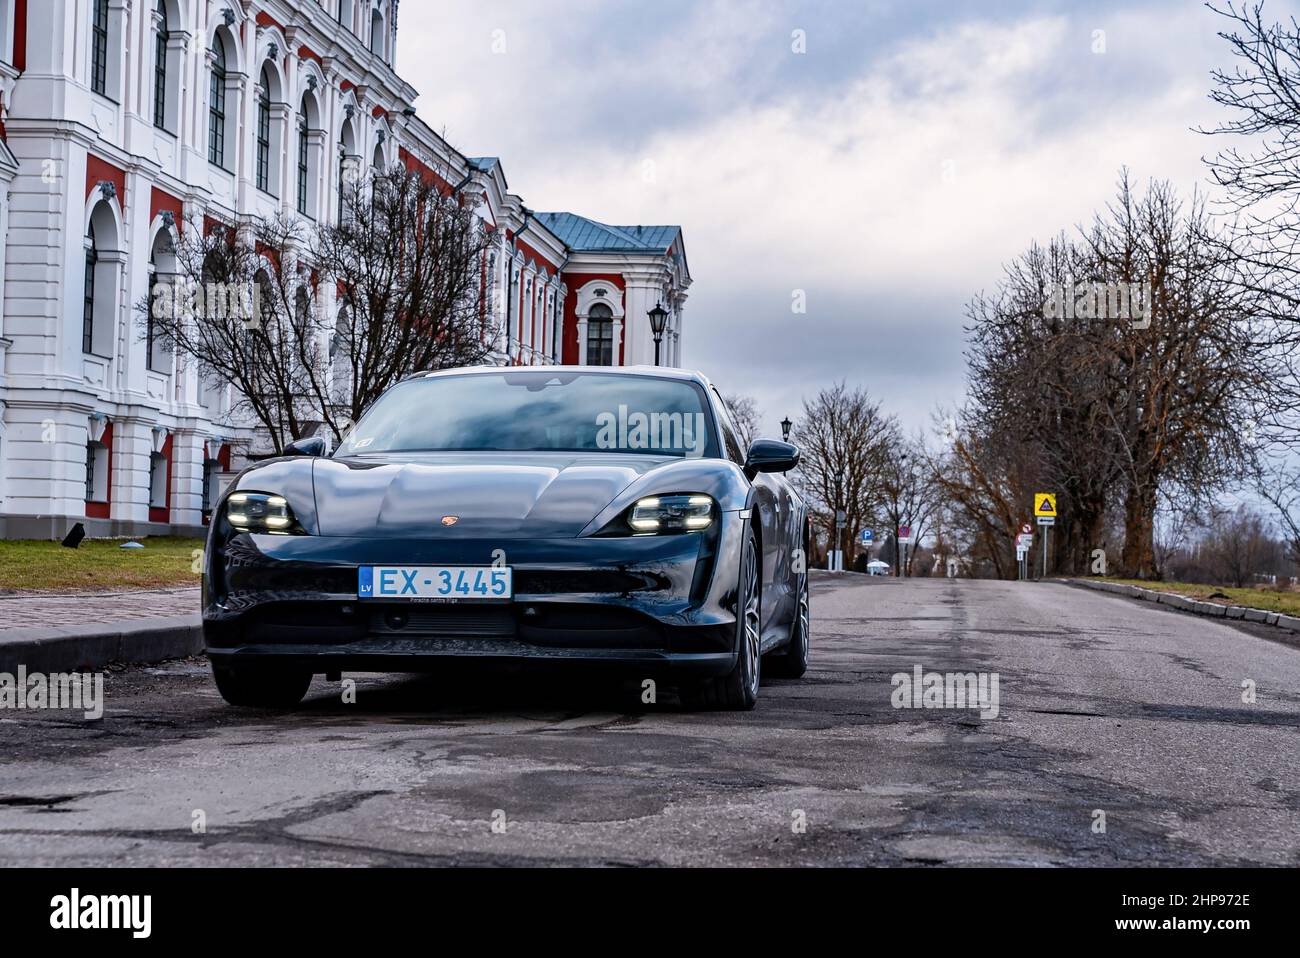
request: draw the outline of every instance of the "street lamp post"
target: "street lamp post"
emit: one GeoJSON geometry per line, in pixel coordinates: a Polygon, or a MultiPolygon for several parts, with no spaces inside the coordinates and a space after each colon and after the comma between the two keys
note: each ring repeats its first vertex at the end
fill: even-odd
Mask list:
{"type": "Polygon", "coordinates": [[[668,316],[667,312],[660,303],[647,312],[655,342],[655,366],[660,366],[660,353],[661,343],[668,316]]]}
{"type": "Polygon", "coordinates": [[[830,565],[833,571],[843,572],[843,551],[842,547],[843,533],[843,527],[847,517],[846,510],[843,504],[845,483],[843,474],[837,474],[835,478],[835,513],[834,534],[835,538],[831,555],[830,565]]]}
{"type": "Polygon", "coordinates": [[[788,416],[780,423],[784,441],[788,443],[793,424],[788,416]]]}
{"type": "Polygon", "coordinates": [[[908,456],[905,452],[899,458],[898,482],[894,490],[894,519],[896,524],[895,533],[895,567],[896,577],[907,577],[906,546],[899,541],[898,526],[903,520],[899,507],[899,497],[902,493],[902,486],[905,479],[903,474],[908,460],[908,456]]]}

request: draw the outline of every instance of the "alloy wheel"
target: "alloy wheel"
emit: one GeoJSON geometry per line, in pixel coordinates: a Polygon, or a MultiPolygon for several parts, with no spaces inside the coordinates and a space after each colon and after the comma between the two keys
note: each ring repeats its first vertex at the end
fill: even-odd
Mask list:
{"type": "Polygon", "coordinates": [[[756,695],[759,686],[760,652],[760,595],[755,551],[751,545],[746,551],[744,580],[745,584],[745,599],[743,619],[745,646],[745,653],[749,660],[748,680],[751,692],[756,695]]]}

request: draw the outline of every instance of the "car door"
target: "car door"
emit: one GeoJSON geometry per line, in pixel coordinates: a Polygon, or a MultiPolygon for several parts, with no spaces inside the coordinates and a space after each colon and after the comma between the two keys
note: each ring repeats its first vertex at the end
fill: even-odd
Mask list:
{"type": "Polygon", "coordinates": [[[785,623],[793,622],[797,609],[798,594],[797,589],[798,577],[795,572],[796,553],[802,549],[802,535],[800,529],[802,518],[800,501],[787,477],[773,474],[764,477],[770,485],[775,503],[776,520],[775,551],[772,561],[773,591],[782,598],[778,621],[785,623]]]}
{"type": "MultiPolygon", "coordinates": [[[[762,534],[761,578],[762,586],[761,609],[763,630],[790,620],[792,603],[789,581],[788,527],[790,506],[788,489],[784,489],[785,481],[781,476],[760,473],[751,480],[754,491],[754,507],[758,512],[762,534]]],[[[722,398],[715,388],[713,392],[726,455],[743,469],[747,456],[747,452],[722,398]]]]}

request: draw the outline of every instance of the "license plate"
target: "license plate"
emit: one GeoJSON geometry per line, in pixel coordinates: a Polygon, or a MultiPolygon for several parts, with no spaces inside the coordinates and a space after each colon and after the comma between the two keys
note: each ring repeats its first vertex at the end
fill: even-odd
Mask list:
{"type": "Polygon", "coordinates": [[[358,594],[360,599],[424,601],[509,601],[512,597],[512,570],[507,567],[361,567],[359,571],[358,594]]]}

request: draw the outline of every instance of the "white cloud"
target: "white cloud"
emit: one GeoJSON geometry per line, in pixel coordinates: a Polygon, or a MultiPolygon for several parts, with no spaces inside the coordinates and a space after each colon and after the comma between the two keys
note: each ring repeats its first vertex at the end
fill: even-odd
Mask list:
{"type": "Polygon", "coordinates": [[[1213,147],[1188,128],[1208,118],[1209,60],[1220,52],[1214,16],[1199,8],[1119,11],[1101,18],[1074,14],[960,22],[914,34],[892,49],[865,51],[854,83],[799,84],[760,99],[736,83],[790,69],[789,22],[770,4],[717,1],[703,5],[681,26],[646,34],[644,45],[600,44],[599,25],[612,23],[592,2],[501,11],[477,4],[439,13],[403,9],[403,58],[409,79],[424,91],[421,115],[471,153],[500,153],[513,188],[537,209],[569,209],[609,222],[682,223],[696,284],[688,310],[687,361],[708,369],[732,354],[735,337],[759,333],[765,340],[741,353],[740,368],[763,388],[732,380],[727,388],[766,396],[773,423],[805,393],[832,379],[860,380],[869,369],[881,391],[908,395],[908,423],[923,426],[932,403],[959,399],[962,305],[973,293],[996,282],[1002,265],[1029,243],[1086,219],[1110,197],[1120,166],[1129,165],[1136,176],[1169,178],[1186,190],[1205,180],[1199,156],[1213,147]],[[666,97],[697,96],[708,108],[678,124],[620,114],[620,95],[648,86],[666,97]],[[492,24],[507,31],[510,54],[495,58],[489,50],[492,24]],[[790,316],[790,292],[808,290],[810,315],[790,316]],[[1091,54],[1092,30],[1106,29],[1108,53],[1091,54]],[[642,177],[646,159],[654,161],[654,183],[642,177]]]}

